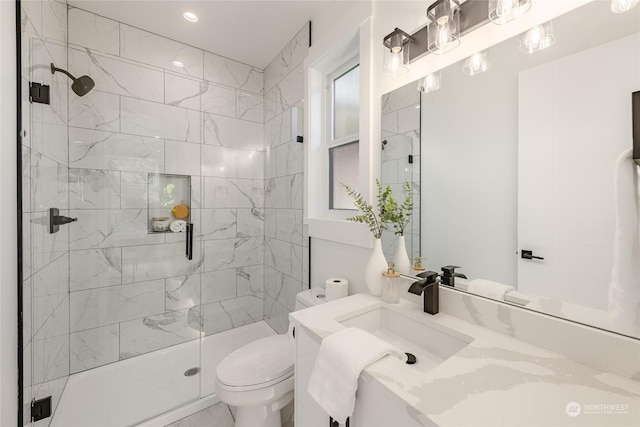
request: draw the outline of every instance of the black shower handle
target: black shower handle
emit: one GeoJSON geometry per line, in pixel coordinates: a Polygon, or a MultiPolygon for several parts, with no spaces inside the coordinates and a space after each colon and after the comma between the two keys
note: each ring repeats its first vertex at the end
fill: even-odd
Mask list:
{"type": "Polygon", "coordinates": [[[59,208],[49,208],[49,230],[50,234],[57,233],[59,230],[59,226],[73,222],[77,222],[79,219],[75,218],[59,215],[59,208]]]}
{"type": "Polygon", "coordinates": [[[193,258],[193,238],[194,224],[192,223],[188,223],[186,227],[186,256],[188,260],[192,260],[193,258]]]}

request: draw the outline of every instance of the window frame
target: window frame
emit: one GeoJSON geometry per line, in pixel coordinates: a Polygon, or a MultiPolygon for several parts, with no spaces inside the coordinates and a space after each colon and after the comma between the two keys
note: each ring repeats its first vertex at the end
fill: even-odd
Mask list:
{"type": "MultiPolygon", "coordinates": [[[[358,151],[360,151],[360,121],[358,117],[358,128],[356,132],[337,139],[334,138],[334,114],[335,110],[334,83],[336,80],[357,68],[360,73],[361,67],[359,55],[355,55],[330,72],[325,75],[325,94],[324,98],[325,108],[325,126],[323,138],[323,150],[327,160],[326,165],[326,171],[328,172],[326,184],[328,189],[326,204],[326,208],[328,212],[348,212],[357,211],[354,205],[354,209],[337,208],[333,208],[333,167],[330,150],[337,147],[354,143],[358,143],[358,151]]],[[[359,75],[357,92],[360,93],[360,74],[359,75]]],[[[358,172],[360,172],[360,162],[358,162],[358,172]]]]}

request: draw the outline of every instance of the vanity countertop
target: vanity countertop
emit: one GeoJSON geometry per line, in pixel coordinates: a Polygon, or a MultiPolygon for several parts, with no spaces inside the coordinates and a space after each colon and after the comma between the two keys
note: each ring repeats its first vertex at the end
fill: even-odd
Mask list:
{"type": "MultiPolygon", "coordinates": [[[[403,314],[410,317],[429,316],[429,320],[469,336],[474,340],[461,350],[428,372],[420,372],[390,355],[366,368],[361,378],[406,409],[413,418],[424,426],[514,426],[518,425],[541,426],[640,426],[640,383],[618,375],[593,369],[564,356],[525,342],[443,313],[432,316],[422,312],[422,307],[404,299],[392,307],[401,309],[403,314]],[[567,406],[573,402],[580,404],[581,413],[576,416],[568,416],[567,406]]],[[[344,328],[338,320],[357,312],[364,312],[382,304],[379,298],[364,294],[359,294],[290,314],[291,321],[308,331],[311,337],[319,342],[325,337],[344,328]]]]}

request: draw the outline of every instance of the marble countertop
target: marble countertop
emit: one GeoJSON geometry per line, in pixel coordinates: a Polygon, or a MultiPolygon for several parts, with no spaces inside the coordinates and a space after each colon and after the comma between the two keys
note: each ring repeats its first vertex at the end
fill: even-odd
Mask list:
{"type": "MultiPolygon", "coordinates": [[[[426,426],[525,426],[640,426],[640,383],[618,375],[593,369],[564,356],[444,313],[432,316],[422,312],[422,307],[404,299],[398,304],[390,307],[401,310],[402,315],[438,324],[471,337],[472,342],[428,372],[421,372],[395,358],[388,356],[364,369],[362,378],[405,409],[419,423],[426,426]],[[580,405],[580,413],[575,416],[568,415],[567,407],[574,402],[580,405]]],[[[364,294],[359,294],[289,314],[295,324],[304,327],[318,343],[325,337],[344,328],[338,321],[354,313],[363,313],[382,304],[379,298],[364,294]]]]}

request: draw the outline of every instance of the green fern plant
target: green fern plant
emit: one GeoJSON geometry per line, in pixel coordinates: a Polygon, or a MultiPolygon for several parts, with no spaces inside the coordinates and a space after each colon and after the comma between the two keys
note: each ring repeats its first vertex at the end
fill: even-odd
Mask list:
{"type": "Polygon", "coordinates": [[[394,199],[392,194],[390,194],[387,200],[387,204],[384,209],[387,213],[386,217],[388,222],[392,224],[396,235],[403,236],[406,228],[411,219],[413,205],[412,190],[410,182],[404,182],[404,189],[406,197],[402,203],[398,204],[394,199]]]}
{"type": "Polygon", "coordinates": [[[387,229],[391,218],[391,206],[389,202],[391,198],[391,187],[387,186],[384,191],[379,180],[376,180],[377,190],[377,213],[374,211],[374,207],[365,200],[362,195],[351,187],[343,183],[341,184],[345,189],[348,195],[354,199],[354,204],[362,214],[346,219],[350,221],[366,224],[373,235],[377,239],[381,238],[383,231],[387,229]]]}

